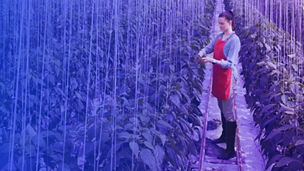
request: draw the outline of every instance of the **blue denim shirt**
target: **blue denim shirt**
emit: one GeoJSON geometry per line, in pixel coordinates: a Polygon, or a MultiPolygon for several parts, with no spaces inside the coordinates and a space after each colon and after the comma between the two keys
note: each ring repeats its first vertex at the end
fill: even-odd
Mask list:
{"type": "MultiPolygon", "coordinates": [[[[224,56],[225,56],[227,60],[221,59],[219,64],[223,69],[232,68],[233,70],[234,79],[235,78],[237,78],[237,71],[236,67],[238,63],[239,56],[239,53],[241,45],[239,37],[234,33],[233,33],[224,41],[226,42],[224,46],[224,56]]],[[[203,47],[203,51],[205,51],[205,54],[208,54],[213,52],[216,41],[223,36],[224,32],[222,32],[218,34],[217,35],[204,49],[203,47]]]]}

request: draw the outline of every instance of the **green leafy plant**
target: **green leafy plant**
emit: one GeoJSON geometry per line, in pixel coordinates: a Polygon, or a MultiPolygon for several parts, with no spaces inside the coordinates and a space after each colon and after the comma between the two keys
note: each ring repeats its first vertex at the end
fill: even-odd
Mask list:
{"type": "Polygon", "coordinates": [[[214,0],[190,2],[191,7],[184,8],[187,4],[183,1],[176,3],[169,1],[130,1],[126,3],[122,1],[51,1],[35,3],[31,0],[22,2],[6,1],[0,7],[5,27],[3,34],[5,44],[3,57],[9,58],[1,69],[0,86],[1,103],[0,108],[0,160],[0,169],[7,170],[79,170],[164,170],[191,170],[199,159],[202,124],[201,120],[202,114],[199,109],[200,100],[198,96],[202,91],[204,75],[204,66],[195,60],[200,49],[209,42],[209,35],[214,7],[214,0]],[[6,18],[5,14],[13,14],[6,18]]]}
{"type": "MultiPolygon", "coordinates": [[[[244,87],[246,87],[246,100],[253,113],[254,120],[260,129],[260,133],[255,139],[259,139],[264,154],[269,159],[266,166],[268,169],[271,165],[273,170],[279,170],[283,169],[292,170],[297,170],[303,168],[303,145],[302,141],[304,137],[303,108],[303,90],[304,86],[303,81],[303,52],[300,45],[294,47],[289,45],[295,43],[287,37],[283,37],[284,31],[278,29],[272,24],[267,21],[258,13],[255,15],[260,15],[259,22],[249,27],[238,27],[237,31],[240,37],[242,46],[240,53],[240,61],[242,64],[242,75],[244,75],[245,81],[244,87]],[[286,52],[295,52],[290,54],[286,52]]],[[[243,25],[244,21],[243,16],[237,15],[236,18],[237,24],[243,25]]],[[[231,1],[225,1],[227,9],[232,9],[231,1]]],[[[235,13],[238,14],[237,10],[235,13]]]]}

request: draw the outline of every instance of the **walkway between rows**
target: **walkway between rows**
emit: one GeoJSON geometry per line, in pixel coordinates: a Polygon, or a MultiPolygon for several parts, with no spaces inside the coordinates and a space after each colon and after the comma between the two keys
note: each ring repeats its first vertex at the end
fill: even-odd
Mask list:
{"type": "MultiPolygon", "coordinates": [[[[237,65],[238,73],[238,81],[234,99],[234,106],[237,119],[237,124],[238,126],[236,136],[236,143],[237,157],[225,161],[216,159],[216,158],[222,151],[225,147],[225,143],[215,144],[210,140],[218,138],[222,132],[221,123],[220,110],[217,103],[217,98],[211,94],[212,72],[212,63],[206,63],[205,76],[203,92],[201,95],[201,100],[200,109],[204,115],[203,121],[207,126],[203,130],[203,135],[200,164],[199,168],[202,170],[224,170],[231,171],[236,170],[261,171],[265,170],[265,162],[262,156],[262,153],[260,149],[259,142],[254,140],[258,133],[258,128],[255,127],[251,112],[248,107],[244,96],[247,90],[243,86],[244,82],[241,74],[241,64],[237,65]]],[[[213,24],[210,36],[211,40],[220,32],[218,21],[219,14],[224,11],[224,7],[223,0],[217,0],[213,18],[213,24]]],[[[213,57],[213,53],[206,56],[213,57]]]]}

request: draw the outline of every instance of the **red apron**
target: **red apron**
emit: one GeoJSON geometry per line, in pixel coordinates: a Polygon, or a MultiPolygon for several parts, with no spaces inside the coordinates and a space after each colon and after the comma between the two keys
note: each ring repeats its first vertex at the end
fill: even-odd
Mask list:
{"type": "MultiPolygon", "coordinates": [[[[212,90],[212,94],[216,97],[222,100],[227,100],[229,97],[230,93],[231,79],[232,69],[230,68],[224,69],[218,64],[214,64],[213,67],[213,77],[212,90]]],[[[226,59],[226,57],[224,55],[224,46],[226,42],[222,40],[218,39],[214,46],[214,58],[218,60],[224,59],[225,61],[226,59]]]]}

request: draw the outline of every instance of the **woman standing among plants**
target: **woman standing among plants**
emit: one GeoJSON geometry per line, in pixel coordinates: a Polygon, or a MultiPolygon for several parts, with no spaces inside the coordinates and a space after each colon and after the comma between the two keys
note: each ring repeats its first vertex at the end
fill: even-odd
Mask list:
{"type": "Polygon", "coordinates": [[[236,78],[236,66],[238,62],[238,54],[241,46],[239,38],[234,31],[235,29],[234,16],[232,11],[223,11],[219,16],[218,21],[221,32],[204,48],[198,53],[199,60],[205,63],[212,62],[213,66],[212,94],[216,97],[218,101],[218,105],[220,109],[221,113],[222,126],[223,130],[221,136],[213,142],[217,143],[225,142],[227,146],[226,147],[225,152],[223,156],[218,156],[219,159],[223,159],[227,160],[231,158],[237,156],[234,148],[235,144],[235,136],[237,124],[236,125],[235,114],[233,108],[233,98],[235,86],[236,78]],[[206,53],[207,54],[211,53],[214,52],[214,58],[205,57],[206,53]]]}

